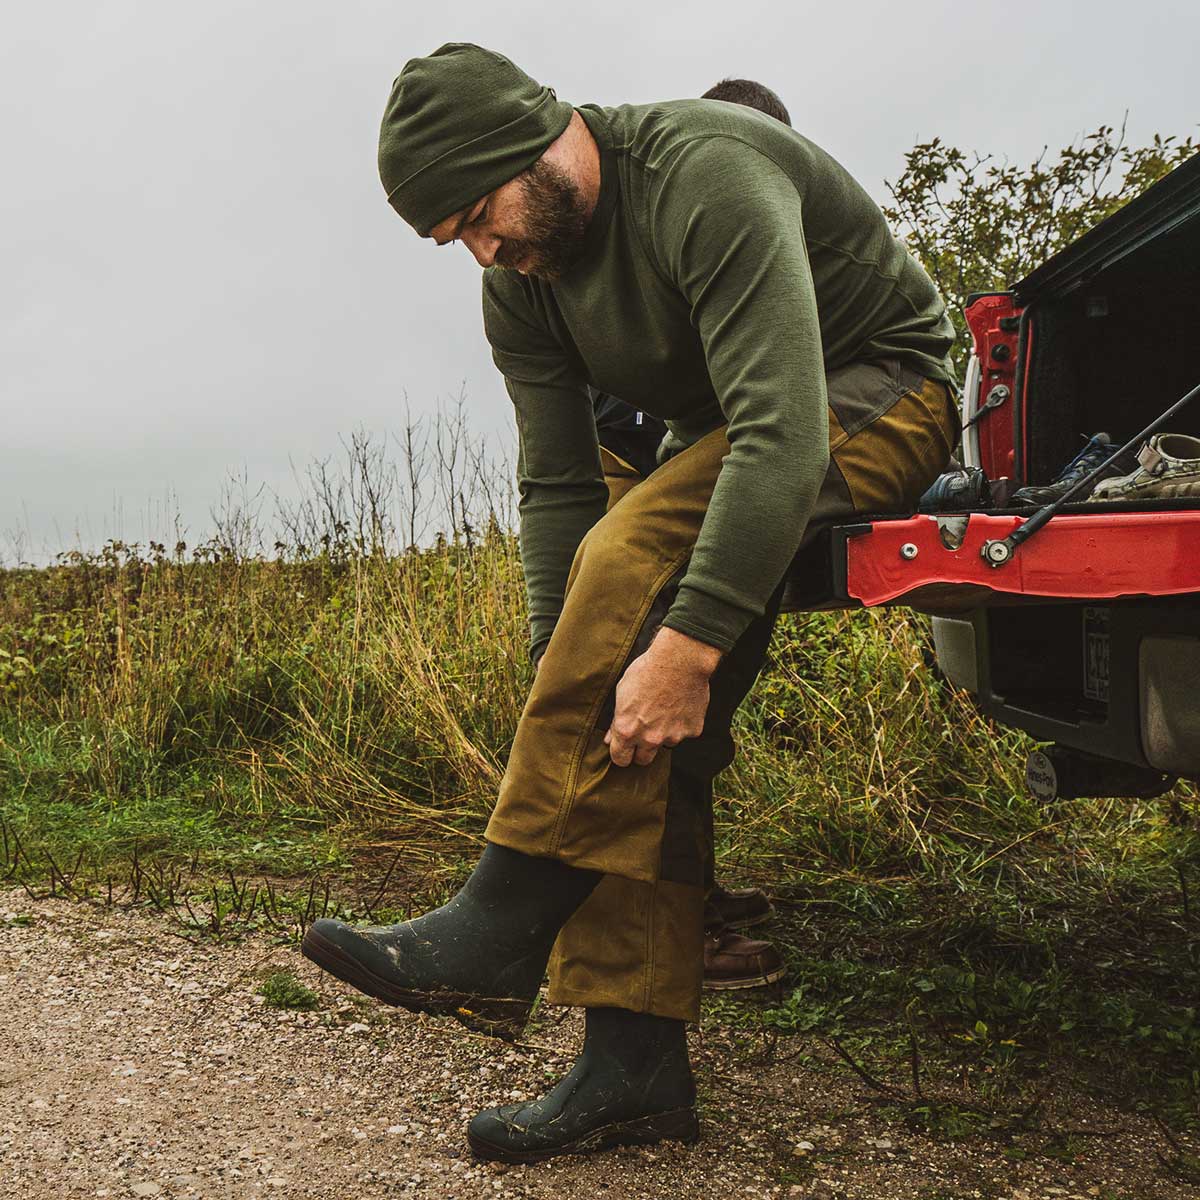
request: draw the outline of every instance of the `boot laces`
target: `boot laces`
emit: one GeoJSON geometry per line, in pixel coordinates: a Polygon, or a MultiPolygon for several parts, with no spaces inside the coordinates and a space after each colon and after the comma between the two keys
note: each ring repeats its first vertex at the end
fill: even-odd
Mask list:
{"type": "Polygon", "coordinates": [[[1111,457],[1116,449],[1104,435],[1096,435],[1091,437],[1083,448],[1062,472],[1055,482],[1062,482],[1080,478],[1111,457]]]}

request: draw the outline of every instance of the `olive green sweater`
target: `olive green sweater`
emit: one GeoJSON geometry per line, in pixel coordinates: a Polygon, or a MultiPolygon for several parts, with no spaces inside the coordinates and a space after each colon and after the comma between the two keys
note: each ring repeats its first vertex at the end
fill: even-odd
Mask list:
{"type": "Polygon", "coordinates": [[[898,357],[929,376],[946,381],[953,329],[931,280],[889,230],[879,207],[836,161],[792,129],[755,111],[719,101],[686,100],[653,105],[579,109],[601,148],[601,187],[581,258],[561,280],[551,283],[497,267],[484,272],[485,330],[517,412],[520,531],[535,659],[554,630],[572,558],[584,534],[605,512],[606,498],[587,383],[667,420],[667,450],[689,445],[726,422],[730,449],[667,625],[727,651],[765,604],[797,549],[829,462],[825,372],[853,361],[898,357]]]}

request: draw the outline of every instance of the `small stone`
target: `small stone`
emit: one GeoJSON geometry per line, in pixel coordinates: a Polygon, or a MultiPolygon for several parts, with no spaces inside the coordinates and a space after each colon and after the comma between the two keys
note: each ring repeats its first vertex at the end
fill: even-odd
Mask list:
{"type": "Polygon", "coordinates": [[[356,1022],[346,1026],[346,1032],[351,1034],[365,1032],[369,1030],[369,1026],[365,1023],[360,1022],[356,1022]]]}
{"type": "Polygon", "coordinates": [[[134,1196],[139,1197],[149,1197],[159,1195],[162,1190],[159,1184],[152,1182],[143,1182],[132,1186],[131,1191],[134,1196]]]}
{"type": "Polygon", "coordinates": [[[792,1156],[802,1157],[812,1152],[815,1148],[814,1143],[807,1141],[800,1141],[793,1146],[792,1156]]]}

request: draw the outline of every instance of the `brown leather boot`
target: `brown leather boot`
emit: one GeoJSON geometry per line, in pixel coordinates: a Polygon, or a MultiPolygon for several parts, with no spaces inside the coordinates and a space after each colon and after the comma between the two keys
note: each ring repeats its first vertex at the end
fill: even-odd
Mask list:
{"type": "Polygon", "coordinates": [[[779,980],[784,975],[784,965],[778,951],[769,942],[748,938],[725,927],[711,927],[705,930],[703,986],[708,989],[719,990],[745,989],[766,986],[779,980]]]}
{"type": "Polygon", "coordinates": [[[706,896],[706,906],[705,919],[706,927],[719,924],[730,930],[743,930],[766,922],[775,912],[765,892],[758,888],[729,889],[715,883],[706,896]]]}

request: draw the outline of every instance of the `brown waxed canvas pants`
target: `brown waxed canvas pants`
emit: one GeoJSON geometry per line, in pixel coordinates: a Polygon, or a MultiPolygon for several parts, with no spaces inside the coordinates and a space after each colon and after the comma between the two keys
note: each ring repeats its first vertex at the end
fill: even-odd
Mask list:
{"type": "MultiPolygon", "coordinates": [[[[531,855],[553,857],[606,876],[559,934],[550,966],[550,1002],[589,1007],[617,1007],[685,1020],[698,1020],[702,965],[705,835],[704,808],[713,777],[734,757],[729,722],[756,678],[768,644],[783,584],[719,666],[710,683],[710,704],[701,736],[659,753],[649,766],[616,767],[603,740],[612,716],[614,689],[628,661],[643,651],[667,611],[691,552],[729,445],[721,428],[670,458],[642,482],[633,481],[582,541],[572,566],[563,608],[527,701],[486,836],[489,840],[531,855]]],[[[849,365],[827,375],[831,462],[804,539],[831,523],[858,513],[911,512],[919,496],[946,466],[958,436],[958,417],[948,388],[891,360],[849,365]]]]}
{"type": "MultiPolygon", "coordinates": [[[[630,490],[645,478],[638,470],[602,444],[600,450],[602,468],[609,495],[608,508],[612,508],[630,490]]],[[[706,899],[715,885],[714,854],[714,816],[712,783],[711,778],[695,798],[700,805],[700,829],[703,859],[703,884],[706,899]]],[[[762,640],[762,650],[758,656],[760,661],[764,657],[778,607],[777,599],[772,596],[772,602],[764,621],[756,625],[756,633],[761,633],[761,638],[744,639],[743,656],[752,663],[755,656],[754,644],[762,640]]]]}

